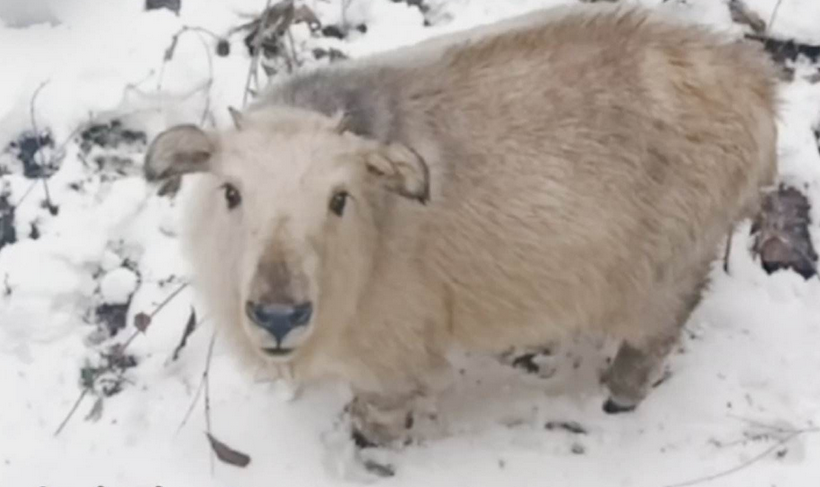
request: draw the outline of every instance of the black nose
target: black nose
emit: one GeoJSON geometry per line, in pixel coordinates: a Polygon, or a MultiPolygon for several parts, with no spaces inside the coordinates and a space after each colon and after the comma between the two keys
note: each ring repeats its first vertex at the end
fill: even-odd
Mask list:
{"type": "Polygon", "coordinates": [[[310,320],[312,313],[312,304],[308,302],[297,305],[265,304],[248,301],[246,304],[246,314],[253,323],[262,328],[272,335],[276,340],[278,345],[280,345],[285,336],[295,328],[306,325],[310,320]]]}

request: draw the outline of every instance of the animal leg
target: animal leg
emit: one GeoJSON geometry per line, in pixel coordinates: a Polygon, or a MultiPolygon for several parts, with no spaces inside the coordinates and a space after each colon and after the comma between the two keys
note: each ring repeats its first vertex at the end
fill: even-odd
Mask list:
{"type": "Polygon", "coordinates": [[[410,441],[410,431],[413,425],[414,404],[418,394],[412,393],[389,395],[370,393],[357,393],[349,406],[349,413],[351,417],[353,438],[357,445],[362,448],[373,447],[400,446],[410,441]]]}
{"type": "Polygon", "coordinates": [[[629,412],[635,409],[646,396],[654,380],[659,374],[667,356],[677,341],[677,336],[665,336],[654,338],[640,345],[634,345],[626,341],[622,343],[611,366],[602,379],[609,389],[610,395],[603,407],[604,411],[610,414],[629,412]]]}
{"type": "Polygon", "coordinates": [[[354,439],[360,447],[387,447],[408,445],[412,440],[413,426],[418,423],[417,418],[435,417],[434,399],[452,383],[452,370],[449,363],[440,355],[431,352],[420,364],[417,360],[414,367],[408,367],[403,371],[414,370],[415,374],[398,377],[382,377],[380,383],[390,385],[384,389],[364,388],[354,388],[355,396],[347,408],[351,418],[354,439]]]}
{"type": "Polygon", "coordinates": [[[610,414],[629,412],[635,409],[647,395],[653,384],[661,375],[666,358],[679,340],[680,331],[699,302],[706,279],[704,272],[704,277],[673,306],[665,308],[673,312],[667,312],[660,318],[668,323],[659,329],[660,331],[641,340],[625,340],[621,345],[611,365],[602,378],[609,390],[610,396],[603,406],[604,411],[610,414]]]}

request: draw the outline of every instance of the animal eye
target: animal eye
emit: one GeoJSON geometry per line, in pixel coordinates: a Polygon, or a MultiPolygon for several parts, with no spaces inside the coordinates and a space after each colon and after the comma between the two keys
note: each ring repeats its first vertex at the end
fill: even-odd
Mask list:
{"type": "Polygon", "coordinates": [[[228,209],[233,209],[238,206],[241,202],[241,196],[239,192],[233,185],[227,183],[222,186],[224,191],[224,195],[227,205],[228,209]]]}
{"type": "Polygon", "coordinates": [[[349,194],[345,191],[339,191],[334,194],[330,201],[329,207],[332,212],[338,216],[342,216],[346,205],[349,194]]]}

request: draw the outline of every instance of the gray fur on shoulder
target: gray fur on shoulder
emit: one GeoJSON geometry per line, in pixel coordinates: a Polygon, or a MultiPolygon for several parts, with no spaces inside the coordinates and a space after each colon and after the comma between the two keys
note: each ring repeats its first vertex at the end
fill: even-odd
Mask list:
{"type": "Polygon", "coordinates": [[[395,141],[399,133],[399,121],[395,115],[398,101],[397,84],[389,82],[397,75],[391,68],[370,68],[368,71],[345,68],[325,68],[306,73],[296,74],[272,87],[261,99],[256,108],[274,105],[282,105],[315,111],[328,116],[335,116],[342,112],[345,118],[345,125],[352,133],[385,142],[395,141]]]}

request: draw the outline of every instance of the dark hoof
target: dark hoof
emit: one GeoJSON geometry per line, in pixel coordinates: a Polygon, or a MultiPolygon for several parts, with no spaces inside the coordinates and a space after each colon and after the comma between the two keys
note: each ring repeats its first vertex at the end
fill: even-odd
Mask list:
{"type": "Polygon", "coordinates": [[[386,478],[394,477],[396,472],[394,467],[392,465],[379,463],[372,460],[364,460],[364,466],[366,470],[377,477],[386,478]]]}
{"type": "Polygon", "coordinates": [[[603,408],[604,412],[608,414],[617,414],[631,412],[636,409],[636,405],[627,406],[618,404],[614,400],[610,398],[604,403],[603,408]]]}
{"type": "Polygon", "coordinates": [[[378,445],[365,436],[362,432],[357,429],[353,429],[351,436],[355,444],[359,449],[374,448],[378,446],[378,445]]]}

